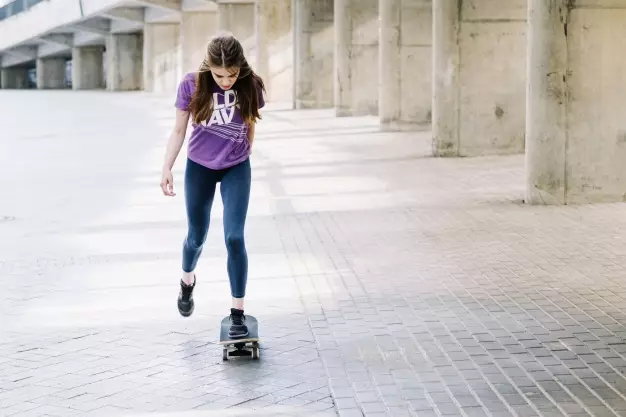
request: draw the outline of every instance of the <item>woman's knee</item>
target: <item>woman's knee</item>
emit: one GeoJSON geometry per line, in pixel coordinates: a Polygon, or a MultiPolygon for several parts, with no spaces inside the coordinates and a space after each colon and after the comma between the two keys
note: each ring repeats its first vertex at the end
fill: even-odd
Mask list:
{"type": "Polygon", "coordinates": [[[245,245],[243,233],[227,233],[225,237],[227,250],[230,252],[243,252],[245,249],[245,245]]]}
{"type": "Polygon", "coordinates": [[[185,244],[189,249],[196,250],[201,248],[204,244],[206,240],[207,234],[204,230],[198,230],[191,228],[189,231],[187,236],[185,240],[185,244]]]}

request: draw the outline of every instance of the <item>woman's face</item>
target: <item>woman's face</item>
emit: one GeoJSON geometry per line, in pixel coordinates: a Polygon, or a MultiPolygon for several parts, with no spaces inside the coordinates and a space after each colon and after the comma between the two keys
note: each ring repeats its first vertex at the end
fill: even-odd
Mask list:
{"type": "Polygon", "coordinates": [[[239,68],[229,68],[211,67],[211,72],[214,79],[217,84],[224,90],[229,90],[237,80],[240,71],[239,68]]]}

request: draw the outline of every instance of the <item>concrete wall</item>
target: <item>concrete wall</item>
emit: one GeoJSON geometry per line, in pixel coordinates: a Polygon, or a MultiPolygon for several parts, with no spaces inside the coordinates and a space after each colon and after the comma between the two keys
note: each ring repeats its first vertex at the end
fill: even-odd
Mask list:
{"type": "Polygon", "coordinates": [[[379,39],[378,0],[334,0],[335,19],[334,23],[335,31],[335,105],[338,116],[375,115],[378,113],[378,78],[379,74],[378,65],[379,48],[378,43],[379,39]]]}
{"type": "Polygon", "coordinates": [[[292,0],[260,0],[257,5],[256,38],[256,70],[264,80],[266,87],[268,100],[287,102],[292,100],[293,92],[293,47],[292,24],[292,0]]]}
{"type": "Polygon", "coordinates": [[[379,75],[379,115],[382,128],[388,130],[403,129],[430,129],[431,123],[432,93],[432,0],[380,0],[379,7],[380,16],[379,75]]]}
{"type": "Polygon", "coordinates": [[[182,52],[180,38],[180,23],[151,23],[144,26],[143,49],[143,87],[146,91],[158,93],[170,93],[175,92],[182,76],[182,71],[181,66],[182,60],[181,56],[182,52]]]}
{"type": "Polygon", "coordinates": [[[333,0],[302,0],[296,2],[295,19],[295,67],[294,72],[295,104],[296,108],[332,108],[334,103],[334,4],[333,0]]]}
{"type": "Polygon", "coordinates": [[[404,125],[413,125],[420,128],[430,128],[432,114],[432,0],[403,0],[401,12],[400,54],[401,62],[400,123],[404,125]]]}
{"type": "Polygon", "coordinates": [[[217,31],[218,19],[217,13],[212,11],[199,11],[193,12],[183,13],[181,19],[181,36],[182,58],[182,71],[185,73],[198,70],[206,55],[208,42],[217,31]]]}
{"type": "Polygon", "coordinates": [[[526,26],[526,0],[508,0],[504,2],[494,2],[490,0],[464,0],[461,12],[460,43],[460,130],[461,134],[459,154],[467,156],[493,154],[521,153],[524,149],[525,120],[526,26]]]}
{"type": "Polygon", "coordinates": [[[435,39],[434,60],[436,75],[434,84],[433,119],[434,153],[440,156],[475,156],[493,154],[523,153],[525,130],[526,29],[526,0],[509,0],[505,2],[496,2],[489,0],[462,0],[460,10],[454,11],[456,2],[435,3],[435,26],[447,26],[434,29],[435,36],[446,36],[446,41],[435,39]],[[440,14],[444,7],[448,10],[446,15],[440,14]]]}
{"type": "Polygon", "coordinates": [[[252,67],[256,70],[256,59],[255,18],[255,5],[252,3],[235,3],[227,4],[220,3],[218,6],[218,29],[221,31],[230,31],[242,43],[247,60],[252,67]]]}
{"type": "Polygon", "coordinates": [[[580,1],[568,12],[566,7],[562,7],[562,13],[547,7],[542,0],[530,0],[533,17],[531,21],[532,41],[529,45],[528,116],[527,124],[528,138],[526,153],[527,201],[533,204],[566,204],[621,201],[626,201],[626,119],[624,115],[626,100],[623,87],[626,83],[626,61],[623,57],[626,44],[626,3],[606,0],[580,1]]]}

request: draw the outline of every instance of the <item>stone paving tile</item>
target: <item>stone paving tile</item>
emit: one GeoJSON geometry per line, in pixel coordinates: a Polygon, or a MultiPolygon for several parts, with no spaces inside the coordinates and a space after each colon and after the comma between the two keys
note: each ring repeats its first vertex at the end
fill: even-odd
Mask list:
{"type": "Polygon", "coordinates": [[[374,385],[381,396],[396,401],[399,385],[405,378],[417,383],[404,399],[415,412],[433,411],[442,415],[469,415],[470,408],[497,415],[623,415],[623,383],[624,287],[620,279],[624,256],[616,254],[612,242],[621,238],[614,225],[623,223],[619,205],[554,209],[524,207],[512,204],[506,208],[451,208],[434,213],[421,207],[392,211],[316,214],[287,221],[285,228],[299,227],[299,223],[318,222],[321,232],[317,235],[306,234],[306,243],[296,231],[288,240],[311,251],[317,245],[314,239],[324,239],[326,254],[341,253],[353,270],[311,278],[332,281],[337,289],[309,307],[316,314],[313,329],[320,343],[322,358],[330,374],[340,377],[337,388],[331,383],[331,392],[342,396],[364,383],[374,385]],[[464,209],[467,223],[442,225],[430,221],[439,218],[453,219],[464,209]],[[528,229],[527,223],[538,220],[550,225],[550,229],[528,229]],[[593,265],[589,272],[571,266],[581,262],[593,265]],[[592,254],[580,247],[590,241],[597,248],[592,254]],[[596,250],[606,240],[605,252],[596,250]],[[580,230],[570,229],[575,222],[580,230]],[[613,225],[605,219],[612,215],[613,225]],[[380,218],[386,230],[381,232],[380,218]]]}
{"type": "MultiPolygon", "coordinates": [[[[90,93],[97,111],[122,125],[103,124],[91,141],[83,138],[94,130],[69,119],[81,110],[75,94],[36,92],[64,104],[43,113],[40,125],[30,125],[14,110],[34,105],[28,94],[0,102],[11,135],[3,135],[0,184],[13,197],[0,202],[1,233],[0,302],[0,403],[3,415],[153,415],[392,416],[620,416],[626,414],[626,286],[623,281],[626,252],[621,230],[626,220],[623,204],[533,208],[523,205],[523,156],[452,159],[429,159],[428,133],[379,133],[374,118],[332,118],[332,111],[267,111],[253,157],[255,177],[248,230],[251,261],[249,309],[262,318],[264,349],[261,362],[222,362],[219,349],[213,345],[219,319],[227,308],[219,200],[214,210],[216,218],[201,265],[203,279],[193,320],[180,320],[173,306],[177,282],[170,276],[178,268],[180,232],[184,227],[181,199],[163,201],[155,189],[166,130],[171,124],[171,103],[155,96],[90,93]],[[27,155],[37,163],[25,168],[8,155],[27,155]],[[55,184],[72,185],[63,192],[53,192],[55,184]],[[41,196],[36,205],[24,189],[41,196]],[[120,154],[111,143],[126,145],[120,154]],[[95,155],[109,158],[96,164],[95,155]],[[19,189],[10,179],[20,177],[19,189]]],[[[182,165],[174,173],[180,191],[182,165]]]]}

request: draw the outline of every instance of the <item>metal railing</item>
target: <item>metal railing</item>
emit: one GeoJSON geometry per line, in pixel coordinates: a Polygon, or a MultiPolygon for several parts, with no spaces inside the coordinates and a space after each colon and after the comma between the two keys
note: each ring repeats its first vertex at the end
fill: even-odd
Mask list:
{"type": "Polygon", "coordinates": [[[47,0],[15,0],[1,7],[0,8],[0,21],[16,15],[23,12],[27,10],[31,7],[41,2],[47,0]]]}

